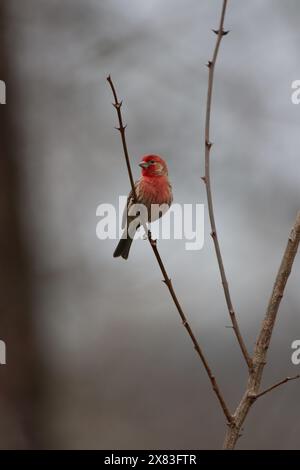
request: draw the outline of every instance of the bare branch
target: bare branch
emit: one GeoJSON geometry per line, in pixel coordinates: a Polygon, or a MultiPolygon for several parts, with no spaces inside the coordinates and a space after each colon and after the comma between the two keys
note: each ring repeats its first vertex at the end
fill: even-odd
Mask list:
{"type": "Polygon", "coordinates": [[[157,243],[151,243],[152,248],[157,260],[164,278],[164,282],[168,288],[175,305],[181,318],[183,325],[186,329],[193,343],[194,347],[197,352],[206,371],[212,385],[212,387],[218,398],[218,399],[228,423],[232,423],[232,416],[228,408],[221,392],[214,376],[210,368],[202,350],[189,324],[178,300],[171,281],[166,271],[157,248],[157,243]]]}
{"type": "Polygon", "coordinates": [[[120,132],[123,148],[125,158],[129,177],[133,196],[134,202],[137,202],[137,200],[135,188],[134,181],[131,169],[126,139],[125,134],[126,124],[124,127],[123,123],[121,110],[122,104],[122,100],[120,103],[118,100],[117,94],[113,83],[110,75],[106,78],[111,87],[115,102],[113,104],[117,112],[119,123],[119,127],[116,129],[120,132]]]}
{"type": "Polygon", "coordinates": [[[278,272],[267,309],[255,347],[253,359],[253,368],[250,372],[246,390],[234,414],[234,425],[228,429],[225,438],[224,449],[233,449],[239,437],[239,432],[244,421],[251,407],[258,397],[270,391],[289,380],[281,381],[263,392],[259,393],[263,370],[266,363],[266,359],[269,346],[279,307],[297,252],[300,240],[300,211],[299,211],[289,236],[287,245],[278,272]]]}
{"type": "Polygon", "coordinates": [[[286,284],[292,268],[299,244],[300,238],[300,210],[296,217],[294,225],[290,233],[288,241],[282,260],[273,288],[267,309],[267,310],[255,348],[253,362],[259,366],[261,376],[262,369],[263,369],[272,334],[278,311],[283,295],[286,284]]]}
{"type": "Polygon", "coordinates": [[[290,377],[287,377],[284,379],[276,383],[272,386],[266,389],[255,396],[255,399],[257,399],[272,391],[278,387],[282,385],[287,383],[287,382],[295,380],[300,378],[300,374],[290,377]]]}
{"type": "MultiPolygon", "coordinates": [[[[166,270],[158,250],[156,241],[152,239],[150,231],[146,232],[150,245],[153,251],[163,276],[163,281],[166,285],[168,289],[179,314],[183,324],[193,343],[195,349],[205,369],[211,383],[213,389],[218,399],[220,405],[226,418],[228,423],[232,423],[232,416],[227,406],[219,387],[205,356],[190,326],[179,302],[171,281],[166,270]]],[[[117,112],[119,122],[119,126],[118,130],[120,131],[124,153],[129,177],[135,203],[137,201],[130,163],[125,134],[125,129],[122,118],[121,107],[122,102],[118,102],[117,94],[112,80],[110,76],[106,77],[111,87],[115,102],[114,106],[117,112]]]]}
{"type": "Polygon", "coordinates": [[[207,196],[209,217],[211,228],[211,234],[214,244],[220,273],[228,311],[230,316],[234,331],[249,370],[252,368],[252,360],[248,352],[240,331],[233,306],[224,266],[220,248],[215,219],[210,176],[210,152],[212,145],[210,138],[210,125],[211,111],[212,95],[214,79],[214,71],[222,38],[229,32],[224,30],[224,23],[227,4],[227,0],[223,0],[223,4],[220,22],[218,30],[212,30],[217,34],[217,38],[212,59],[207,65],[209,70],[208,85],[206,109],[205,130],[205,176],[202,178],[205,184],[207,196]]]}

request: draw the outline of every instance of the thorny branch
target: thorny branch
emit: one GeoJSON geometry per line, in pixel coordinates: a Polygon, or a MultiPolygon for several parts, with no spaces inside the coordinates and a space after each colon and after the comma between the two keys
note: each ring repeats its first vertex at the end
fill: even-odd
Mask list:
{"type": "MultiPolygon", "coordinates": [[[[150,230],[148,233],[148,240],[151,246],[163,276],[163,281],[166,285],[168,289],[186,330],[190,337],[204,367],[211,383],[213,389],[217,397],[224,414],[229,424],[232,422],[232,417],[215,378],[204,354],[189,324],[177,297],[171,280],[166,270],[158,250],[156,241],[152,239],[150,230]]],[[[126,126],[123,125],[122,115],[121,110],[122,102],[119,102],[113,82],[110,76],[106,77],[111,87],[115,102],[113,104],[117,112],[119,123],[118,129],[121,135],[122,143],[129,177],[134,200],[135,203],[137,201],[128,152],[125,134],[126,126]]]]}
{"type": "Polygon", "coordinates": [[[211,111],[212,95],[214,80],[214,75],[215,67],[222,38],[229,32],[224,30],[224,23],[227,4],[227,0],[224,0],[222,10],[221,17],[218,30],[213,30],[217,37],[212,60],[207,63],[209,71],[206,109],[205,128],[205,176],[201,178],[205,182],[207,196],[209,217],[211,228],[211,234],[214,244],[220,273],[228,311],[231,319],[232,325],[243,355],[250,371],[252,367],[252,361],[245,344],[238,325],[234,309],[232,302],[228,283],[223,262],[216,226],[212,194],[210,172],[210,155],[212,144],[210,140],[210,125],[211,111]]]}
{"type": "Polygon", "coordinates": [[[218,30],[213,30],[217,38],[212,60],[207,65],[209,70],[205,126],[205,176],[201,178],[205,182],[208,204],[208,209],[211,227],[211,234],[214,244],[225,297],[233,328],[248,367],[249,375],[246,390],[233,416],[233,419],[228,428],[225,436],[224,449],[233,449],[239,437],[242,425],[251,407],[258,398],[289,381],[298,378],[298,376],[287,378],[279,382],[260,393],[259,392],[264,367],[266,363],[266,358],[279,307],[288,278],[291,271],[298,247],[300,238],[300,211],[297,216],[293,228],[289,237],[288,242],[276,280],[266,313],[254,350],[253,358],[250,357],[239,329],[232,302],[221,253],[215,221],[210,176],[210,155],[212,144],[210,140],[210,127],[211,109],[215,67],[222,38],[229,32],[224,30],[224,22],[227,4],[227,0],[223,0],[220,22],[218,30]]]}

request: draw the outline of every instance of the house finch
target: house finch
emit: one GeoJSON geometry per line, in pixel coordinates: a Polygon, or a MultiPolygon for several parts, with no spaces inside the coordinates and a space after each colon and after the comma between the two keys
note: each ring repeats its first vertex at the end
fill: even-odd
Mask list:
{"type": "Polygon", "coordinates": [[[167,211],[171,204],[173,199],[171,186],[168,179],[168,172],[166,162],[160,156],[154,155],[145,155],[139,164],[142,169],[142,176],[135,184],[135,189],[137,201],[133,202],[133,195],[131,190],[127,200],[127,205],[124,211],[122,223],[122,228],[125,228],[123,232],[122,237],[114,253],[114,257],[122,257],[127,260],[130,249],[136,230],[140,227],[141,223],[151,222],[158,219],[167,211]],[[137,207],[145,210],[134,211],[137,207]]]}

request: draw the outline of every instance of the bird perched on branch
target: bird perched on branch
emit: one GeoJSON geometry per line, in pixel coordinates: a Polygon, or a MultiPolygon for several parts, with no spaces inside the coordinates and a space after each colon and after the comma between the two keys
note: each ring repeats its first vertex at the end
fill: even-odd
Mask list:
{"type": "Polygon", "coordinates": [[[162,216],[169,208],[172,203],[173,198],[172,193],[172,188],[168,179],[168,171],[166,163],[160,156],[154,155],[145,155],[139,164],[142,169],[142,174],[140,179],[135,182],[136,201],[134,201],[134,196],[132,190],[129,195],[123,216],[122,225],[124,229],[121,239],[114,253],[114,257],[122,257],[127,260],[129,254],[130,248],[136,231],[141,225],[145,226],[146,222],[153,222],[162,216]]]}

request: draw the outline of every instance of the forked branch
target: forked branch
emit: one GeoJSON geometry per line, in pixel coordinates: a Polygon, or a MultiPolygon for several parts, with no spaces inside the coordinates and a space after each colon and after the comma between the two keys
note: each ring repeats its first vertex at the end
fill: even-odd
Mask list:
{"type": "MultiPolygon", "coordinates": [[[[255,346],[253,358],[250,357],[239,329],[232,302],[219,244],[215,221],[210,178],[210,153],[212,144],[210,140],[210,123],[212,96],[215,66],[222,37],[228,33],[224,29],[224,23],[227,0],[223,0],[223,4],[220,22],[218,30],[213,30],[217,35],[217,39],[212,60],[208,62],[209,73],[206,109],[205,134],[205,176],[202,178],[206,186],[211,233],[213,239],[226,302],[233,328],[249,371],[247,386],[243,396],[233,415],[231,414],[200,346],[187,320],[164,265],[158,250],[156,241],[152,239],[150,231],[146,232],[151,247],[158,263],[163,276],[163,281],[167,287],[185,328],[190,337],[209,378],[212,387],[226,418],[228,426],[223,448],[233,450],[240,435],[242,426],[252,406],[256,400],[289,381],[300,378],[300,375],[285,378],[259,393],[264,368],[273,330],[283,293],[295,259],[300,240],[300,211],[298,213],[291,232],[274,285],[265,316],[255,346]]],[[[119,102],[114,85],[110,76],[107,79],[111,87],[115,102],[113,104],[117,112],[119,123],[118,129],[121,135],[124,153],[134,201],[137,201],[125,136],[125,127],[122,118],[121,110],[122,102],[119,102]]]]}
{"type": "Polygon", "coordinates": [[[256,342],[253,359],[253,368],[249,375],[247,386],[246,390],[234,414],[234,425],[227,429],[224,445],[224,449],[234,449],[240,434],[241,427],[251,407],[258,397],[260,397],[290,380],[298,379],[298,376],[282,380],[271,387],[260,393],[259,390],[261,383],[263,371],[265,364],[273,330],[277,316],[278,311],[284,292],[296,255],[299,246],[300,238],[300,210],[297,215],[292,229],[289,236],[287,245],[277,275],[264,319],[256,342]]]}
{"type": "Polygon", "coordinates": [[[300,233],[300,213],[297,215],[278,273],[262,326],[255,346],[253,358],[249,355],[238,325],[232,302],[220,248],[215,219],[210,176],[210,156],[212,144],[210,137],[210,128],[212,97],[215,67],[222,38],[229,32],[224,30],[224,23],[227,4],[227,0],[223,0],[221,16],[218,30],[213,30],[217,37],[212,60],[209,61],[207,65],[209,70],[205,126],[205,176],[202,178],[206,186],[208,209],[211,227],[211,231],[227,306],[234,331],[241,349],[243,355],[248,366],[249,374],[246,390],[233,416],[233,420],[227,430],[224,445],[224,449],[233,449],[240,435],[241,427],[251,407],[258,398],[291,380],[299,378],[299,376],[291,377],[284,379],[263,391],[259,393],[263,370],[266,363],[267,352],[270,344],[271,337],[279,307],[288,278],[295,258],[299,243],[300,233]]]}

